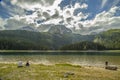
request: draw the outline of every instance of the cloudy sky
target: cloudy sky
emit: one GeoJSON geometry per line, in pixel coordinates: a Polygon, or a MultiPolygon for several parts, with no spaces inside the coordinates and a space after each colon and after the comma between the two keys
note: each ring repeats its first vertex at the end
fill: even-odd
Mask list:
{"type": "Polygon", "coordinates": [[[72,29],[73,28],[79,32],[83,34],[88,34],[94,32],[99,32],[111,29],[120,29],[120,0],[0,0],[0,30],[6,30],[10,29],[11,30],[18,29],[25,26],[32,26],[36,28],[40,26],[40,25],[49,24],[60,24],[72,29]]]}

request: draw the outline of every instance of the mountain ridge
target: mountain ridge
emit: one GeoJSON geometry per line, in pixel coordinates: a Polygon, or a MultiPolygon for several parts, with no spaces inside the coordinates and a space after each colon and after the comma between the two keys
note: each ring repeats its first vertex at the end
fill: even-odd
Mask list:
{"type": "Polygon", "coordinates": [[[84,36],[78,34],[66,33],[63,34],[59,33],[43,32],[34,32],[23,30],[6,30],[4,31],[0,31],[0,39],[12,39],[16,38],[18,40],[24,41],[24,40],[28,41],[27,40],[39,45],[43,46],[47,46],[51,49],[57,49],[64,45],[76,42],[82,41],[86,40],[84,41],[92,41],[94,36],[88,36],[90,35],[84,36]]]}
{"type": "Polygon", "coordinates": [[[7,42],[10,44],[15,46],[14,44],[14,41],[17,45],[16,46],[20,45],[22,44],[22,45],[26,46],[26,45],[30,45],[29,46],[33,44],[35,47],[34,48],[30,47],[30,48],[27,49],[35,49],[35,48],[36,46],[37,48],[36,49],[39,49],[38,47],[42,47],[40,48],[42,49],[46,49],[53,50],[61,48],[63,46],[76,43],[87,41],[85,42],[95,42],[92,44],[97,43],[95,44],[100,44],[102,46],[106,47],[106,49],[120,49],[120,43],[119,45],[120,39],[120,29],[113,29],[115,30],[110,30],[94,35],[86,35],[74,34],[70,32],[71,33],[67,33],[61,34],[60,32],[56,33],[52,32],[35,32],[23,30],[6,30],[0,31],[0,40],[3,40],[0,43],[1,43],[0,46],[4,46],[5,48],[9,49],[10,45],[7,44],[7,42]],[[25,44],[23,43],[27,44],[25,45],[23,45],[25,44]],[[108,47],[111,46],[113,47],[108,47]],[[10,42],[11,40],[11,44],[10,42]],[[5,46],[4,44],[5,42],[5,46]]]}

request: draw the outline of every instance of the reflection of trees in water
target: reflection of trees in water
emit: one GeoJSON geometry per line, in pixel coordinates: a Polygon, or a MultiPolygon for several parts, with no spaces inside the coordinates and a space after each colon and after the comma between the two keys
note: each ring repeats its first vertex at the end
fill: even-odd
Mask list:
{"type": "Polygon", "coordinates": [[[74,54],[68,55],[69,54],[65,55],[61,55],[63,54],[55,55],[56,54],[52,55],[33,55],[35,54],[29,55],[0,55],[0,62],[13,62],[24,61],[22,62],[30,61],[30,63],[34,63],[45,64],[50,64],[65,63],[69,63],[79,65],[86,65],[90,66],[88,65],[92,66],[90,65],[95,66],[103,66],[105,65],[105,61],[107,61],[111,64],[109,65],[120,65],[120,56],[108,55],[110,54],[106,55],[101,55],[103,54],[99,55],[95,55],[97,54],[92,55],[87,53],[81,55],[77,54],[79,55],[72,53],[74,54]]]}

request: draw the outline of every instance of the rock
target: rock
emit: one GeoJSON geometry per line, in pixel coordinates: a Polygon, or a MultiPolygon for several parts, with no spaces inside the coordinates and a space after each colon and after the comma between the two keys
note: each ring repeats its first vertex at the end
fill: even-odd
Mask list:
{"type": "Polygon", "coordinates": [[[64,78],[67,78],[69,76],[66,72],[64,75],[64,78]]]}
{"type": "Polygon", "coordinates": [[[18,63],[18,67],[23,67],[23,65],[22,61],[19,61],[18,63]]]}
{"type": "Polygon", "coordinates": [[[70,75],[74,75],[74,73],[72,72],[67,72],[64,74],[64,78],[66,78],[70,75]]]}
{"type": "Polygon", "coordinates": [[[116,70],[119,69],[115,66],[106,66],[105,69],[112,70],[116,70]]]}
{"type": "Polygon", "coordinates": [[[72,72],[67,72],[68,75],[74,75],[74,73],[72,72]]]}

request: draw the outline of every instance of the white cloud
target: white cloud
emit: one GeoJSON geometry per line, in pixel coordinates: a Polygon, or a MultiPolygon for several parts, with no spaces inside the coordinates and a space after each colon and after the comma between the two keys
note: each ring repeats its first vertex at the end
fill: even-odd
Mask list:
{"type": "Polygon", "coordinates": [[[15,16],[13,17],[12,17],[6,20],[6,23],[4,25],[5,29],[8,30],[15,30],[28,25],[26,22],[26,20],[19,17],[20,16],[15,16]]]}
{"type": "Polygon", "coordinates": [[[79,3],[76,3],[74,6],[74,8],[80,8],[81,7],[79,3]]]}
{"type": "Polygon", "coordinates": [[[102,31],[112,29],[116,29],[116,28],[120,29],[120,22],[119,24],[120,20],[120,17],[118,17],[113,15],[117,12],[115,11],[119,9],[119,7],[115,7],[117,6],[113,7],[108,11],[109,12],[104,11],[96,15],[96,17],[92,20],[87,20],[83,22],[80,22],[85,26],[83,27],[87,27],[90,29],[86,30],[89,32],[87,33],[97,32],[97,33],[102,31]]]}
{"type": "Polygon", "coordinates": [[[108,0],[102,0],[101,8],[103,8],[106,4],[108,0]]]}
{"type": "Polygon", "coordinates": [[[11,2],[14,6],[16,4],[18,0],[11,0],[11,2]]]}
{"type": "Polygon", "coordinates": [[[81,11],[77,16],[78,17],[75,17],[80,19],[78,20],[85,19],[90,15],[88,14],[83,14],[81,11]]]}
{"type": "MultiPolygon", "coordinates": [[[[5,28],[8,29],[16,29],[29,25],[33,24],[34,27],[39,27],[37,26],[41,25],[41,24],[36,22],[39,20],[44,22],[42,24],[62,24],[66,25],[68,28],[75,27],[79,33],[86,34],[88,34],[94,32],[98,32],[109,29],[114,28],[120,28],[120,17],[115,17],[114,15],[118,9],[120,7],[116,7],[114,4],[113,7],[108,11],[104,11],[96,15],[94,19],[92,20],[86,20],[84,19],[87,19],[89,15],[89,13],[83,13],[82,11],[80,12],[76,15],[74,15],[75,10],[80,9],[87,9],[88,7],[89,6],[85,3],[81,4],[76,2],[74,6],[70,5],[63,8],[63,10],[62,11],[59,5],[60,4],[62,0],[27,0],[29,1],[23,0],[11,0],[11,2],[13,5],[17,5],[18,7],[11,9],[4,3],[1,4],[6,7],[10,12],[10,13],[14,16],[6,20],[6,23],[2,24],[4,23],[0,20],[1,23],[0,24],[5,25],[5,28]],[[22,14],[23,12],[24,14],[24,10],[28,10],[32,11],[32,14],[30,15],[22,14]],[[20,13],[23,15],[18,14],[14,15],[12,12],[14,11],[20,13]],[[84,22],[81,20],[85,20],[84,22]]],[[[106,4],[108,0],[102,0],[101,8],[103,8],[106,4]]],[[[120,1],[119,0],[117,0],[113,2],[116,4],[120,1]]]]}
{"type": "Polygon", "coordinates": [[[12,0],[11,1],[12,4],[20,6],[22,8],[27,9],[31,9],[45,7],[52,6],[54,3],[56,1],[58,2],[62,0],[12,0]]]}
{"type": "Polygon", "coordinates": [[[0,19],[0,30],[3,30],[4,28],[5,21],[1,18],[0,19]]]}
{"type": "Polygon", "coordinates": [[[47,4],[52,5],[55,0],[11,0],[11,3],[16,4],[20,6],[20,5],[23,6],[21,5],[22,3],[24,7],[24,4],[27,4],[25,3],[29,4],[29,5],[38,3],[42,5],[46,5],[47,4]]]}
{"type": "MultiPolygon", "coordinates": [[[[19,0],[15,0],[12,2],[15,6],[15,4],[19,6],[24,9],[33,11],[34,12],[30,15],[25,15],[19,16],[19,20],[25,19],[23,20],[25,20],[27,24],[36,24],[36,28],[39,24],[38,25],[36,21],[39,20],[44,20],[45,22],[43,23],[48,24],[46,23],[51,24],[49,23],[53,24],[52,23],[58,24],[63,21],[63,24],[67,25],[67,27],[71,26],[69,25],[74,26],[74,23],[78,24],[76,23],[78,22],[82,19],[86,19],[88,16],[88,14],[83,14],[81,11],[78,15],[74,15],[74,11],[77,9],[85,9],[89,6],[85,3],[81,4],[80,3],[76,3],[73,7],[71,4],[71,7],[68,7],[68,6],[62,10],[61,9],[59,5],[60,4],[62,0],[51,0],[53,1],[45,0],[35,0],[33,3],[33,0],[27,1],[19,0]],[[50,5],[46,5],[46,3],[48,4],[50,5]]],[[[12,17],[15,18],[17,17],[12,17]]]]}
{"type": "Polygon", "coordinates": [[[58,19],[51,19],[41,24],[53,24],[57,25],[63,20],[60,18],[56,18],[58,19]]]}
{"type": "MultiPolygon", "coordinates": [[[[3,8],[2,12],[4,9],[6,11],[3,11],[5,12],[0,14],[2,14],[6,13],[4,14],[8,14],[10,18],[12,16],[13,16],[17,14],[18,15],[23,15],[25,13],[23,8],[22,10],[20,7],[16,6],[14,6],[9,3],[9,0],[7,0],[3,0],[0,4],[1,6],[1,10],[3,8]]],[[[14,2],[15,0],[10,0],[11,1],[13,1],[13,3],[16,3],[14,2]]]]}
{"type": "Polygon", "coordinates": [[[74,26],[78,28],[79,25],[78,24],[80,20],[85,19],[87,18],[89,14],[84,14],[81,12],[76,15],[74,15],[74,11],[77,9],[87,9],[88,5],[84,3],[82,4],[77,3],[73,6],[69,7],[68,6],[65,8],[64,9],[62,12],[62,14],[64,22],[68,28],[70,27],[74,27],[74,26]]]}
{"type": "Polygon", "coordinates": [[[114,0],[112,7],[113,5],[113,7],[117,5],[119,2],[120,4],[120,0],[114,0]]]}
{"type": "Polygon", "coordinates": [[[88,5],[84,3],[83,3],[80,8],[85,9],[87,9],[88,5]]]}
{"type": "MultiPolygon", "coordinates": [[[[120,0],[112,0],[111,3],[112,3],[112,7],[115,7],[119,2],[120,4],[120,0]]],[[[110,5],[106,3],[110,0],[102,0],[101,7],[102,8],[103,8],[107,5],[110,5]]]]}
{"type": "Polygon", "coordinates": [[[107,25],[110,21],[111,18],[113,18],[115,13],[118,8],[119,7],[115,7],[111,8],[108,12],[105,11],[99,14],[97,14],[94,20],[94,23],[97,25],[107,25]],[[100,23],[101,24],[96,24],[96,23],[100,23]]]}

